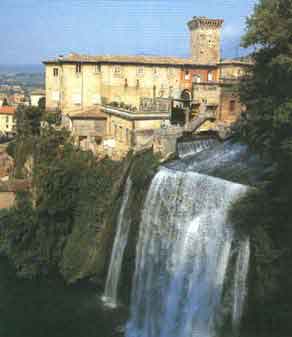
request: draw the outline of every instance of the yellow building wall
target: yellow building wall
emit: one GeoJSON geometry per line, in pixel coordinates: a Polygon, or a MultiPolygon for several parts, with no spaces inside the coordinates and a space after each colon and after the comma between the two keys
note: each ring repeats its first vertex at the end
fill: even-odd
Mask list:
{"type": "Polygon", "coordinates": [[[224,64],[220,66],[220,78],[223,79],[238,79],[246,74],[248,68],[245,66],[233,64],[225,65],[224,64]]]}
{"type": "Polygon", "coordinates": [[[15,125],[14,116],[6,114],[1,114],[0,117],[0,132],[9,132],[13,131],[14,125],[15,125]]]}
{"type": "Polygon", "coordinates": [[[100,88],[100,72],[96,70],[96,66],[91,64],[82,64],[80,73],[76,72],[76,64],[63,64],[62,81],[62,111],[66,113],[73,110],[84,109],[101,103],[100,88]]]}
{"type": "Polygon", "coordinates": [[[55,65],[47,64],[45,68],[45,81],[46,89],[45,87],[46,97],[46,109],[49,110],[53,110],[59,107],[60,102],[61,86],[61,80],[60,82],[61,76],[61,66],[57,65],[55,65]],[[58,76],[54,76],[54,68],[58,69],[58,76]]]}
{"type": "Polygon", "coordinates": [[[143,97],[153,98],[154,96],[168,98],[180,89],[180,69],[176,67],[146,66],[132,65],[114,65],[102,65],[101,69],[102,75],[101,84],[102,82],[102,94],[103,102],[106,103],[116,102],[134,106],[138,109],[140,104],[140,98],[143,97]]]}
{"type": "Polygon", "coordinates": [[[90,107],[101,103],[100,86],[100,71],[97,71],[97,67],[92,64],[81,64],[81,72],[76,72],[76,64],[62,64],[61,66],[51,65],[46,65],[46,105],[47,109],[54,109],[58,107],[65,113],[90,107]],[[54,76],[54,68],[58,69],[58,76],[54,76]]]}

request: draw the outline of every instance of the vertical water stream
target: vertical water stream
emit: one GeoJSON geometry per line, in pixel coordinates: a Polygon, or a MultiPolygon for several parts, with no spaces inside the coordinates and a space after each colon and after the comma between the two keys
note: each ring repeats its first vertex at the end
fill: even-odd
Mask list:
{"type": "Polygon", "coordinates": [[[117,295],[118,285],[120,277],[121,270],[124,253],[128,238],[130,221],[126,215],[126,211],[128,203],[131,190],[132,183],[130,177],[128,177],[125,188],[122,202],[120,210],[118,217],[117,229],[114,241],[112,253],[109,267],[107,277],[104,293],[103,299],[106,304],[111,307],[116,307],[118,302],[117,295]]]}

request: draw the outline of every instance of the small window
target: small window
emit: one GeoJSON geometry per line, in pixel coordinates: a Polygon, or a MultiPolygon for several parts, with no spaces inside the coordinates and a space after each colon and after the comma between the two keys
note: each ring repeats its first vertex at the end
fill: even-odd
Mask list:
{"type": "Polygon", "coordinates": [[[140,86],[140,81],[138,79],[136,82],[136,88],[138,89],[140,86]]]}
{"type": "Polygon", "coordinates": [[[162,84],[160,90],[159,95],[161,98],[164,97],[165,89],[164,91],[164,87],[162,84]]]}
{"type": "Polygon", "coordinates": [[[189,80],[190,79],[190,75],[189,71],[186,71],[185,74],[185,80],[189,80]]]}
{"type": "Polygon", "coordinates": [[[76,67],[75,70],[76,68],[76,73],[81,73],[82,67],[80,63],[78,63],[77,65],[76,63],[76,67]]]}
{"type": "Polygon", "coordinates": [[[236,104],[235,100],[231,100],[229,104],[229,107],[230,113],[234,113],[235,111],[236,104]]]}
{"type": "Polygon", "coordinates": [[[213,74],[210,70],[208,73],[208,81],[213,81],[213,74]]]}
{"type": "Polygon", "coordinates": [[[153,98],[156,98],[156,87],[154,84],[153,89],[153,98]]]}
{"type": "Polygon", "coordinates": [[[175,73],[174,68],[168,68],[168,77],[173,77],[175,73]]]}
{"type": "Polygon", "coordinates": [[[123,139],[123,129],[120,125],[119,130],[119,140],[122,141],[123,139]]]}
{"type": "Polygon", "coordinates": [[[72,97],[72,101],[74,105],[81,105],[81,94],[77,93],[75,94],[73,94],[72,97]]]}
{"type": "Polygon", "coordinates": [[[60,69],[56,68],[53,68],[53,75],[54,77],[58,77],[58,70],[60,69]]]}
{"type": "Polygon", "coordinates": [[[101,64],[96,64],[95,67],[94,71],[97,75],[98,72],[99,74],[101,69],[100,65],[101,64]]]}
{"type": "Polygon", "coordinates": [[[128,86],[128,82],[127,78],[125,78],[124,87],[127,88],[128,86]]]}
{"type": "Polygon", "coordinates": [[[159,69],[156,67],[154,67],[153,70],[153,74],[154,76],[158,76],[159,74],[159,69]]]}
{"type": "Polygon", "coordinates": [[[170,98],[173,97],[173,88],[171,85],[169,88],[169,96],[170,98]]]}
{"type": "Polygon", "coordinates": [[[137,70],[137,76],[142,77],[144,74],[144,68],[142,67],[138,67],[137,70]]]}
{"type": "Polygon", "coordinates": [[[58,91],[53,91],[52,94],[52,100],[56,102],[60,101],[60,92],[58,91]]]}
{"type": "Polygon", "coordinates": [[[117,65],[116,67],[115,65],[113,69],[114,77],[121,77],[122,75],[122,70],[121,66],[117,65]]]}
{"type": "Polygon", "coordinates": [[[200,83],[201,81],[201,76],[199,75],[194,75],[193,80],[194,83],[200,83]]]}

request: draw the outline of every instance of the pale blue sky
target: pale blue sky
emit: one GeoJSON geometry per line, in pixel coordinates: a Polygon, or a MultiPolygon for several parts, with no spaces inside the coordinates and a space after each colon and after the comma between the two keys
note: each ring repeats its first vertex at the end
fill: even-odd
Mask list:
{"type": "Polygon", "coordinates": [[[0,64],[38,64],[43,60],[73,51],[82,53],[95,54],[109,54],[128,55],[145,54],[179,56],[189,56],[189,35],[186,22],[194,16],[208,16],[214,18],[223,18],[225,22],[222,37],[223,57],[233,57],[244,52],[238,48],[240,37],[244,31],[245,23],[245,17],[251,13],[256,0],[0,0],[0,64]]]}

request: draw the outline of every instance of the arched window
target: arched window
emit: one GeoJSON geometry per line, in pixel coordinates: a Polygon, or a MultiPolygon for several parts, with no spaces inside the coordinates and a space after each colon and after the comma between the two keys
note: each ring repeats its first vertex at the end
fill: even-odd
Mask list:
{"type": "Polygon", "coordinates": [[[213,81],[213,74],[210,70],[208,73],[208,81],[213,81]]]}
{"type": "Polygon", "coordinates": [[[184,89],[181,95],[181,99],[185,101],[186,102],[183,102],[184,107],[186,107],[190,106],[191,96],[191,95],[190,91],[186,89],[185,91],[184,89]]]}
{"type": "Polygon", "coordinates": [[[185,91],[184,89],[181,95],[181,99],[183,100],[190,101],[191,99],[191,95],[189,91],[189,90],[186,89],[185,91]]]}

